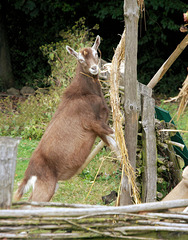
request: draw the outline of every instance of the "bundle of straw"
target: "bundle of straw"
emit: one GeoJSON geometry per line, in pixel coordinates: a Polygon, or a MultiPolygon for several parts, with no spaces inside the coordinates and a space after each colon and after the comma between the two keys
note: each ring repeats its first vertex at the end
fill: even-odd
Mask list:
{"type": "Polygon", "coordinates": [[[178,121],[181,115],[185,110],[186,107],[188,103],[188,74],[185,80],[182,85],[182,88],[179,93],[176,97],[169,99],[171,100],[164,101],[167,102],[176,101],[180,99],[181,99],[180,102],[179,107],[177,113],[177,119],[178,121]]]}
{"type": "Polygon", "coordinates": [[[123,33],[123,34],[114,54],[112,61],[110,79],[110,99],[112,111],[113,122],[113,126],[115,130],[115,135],[116,141],[120,150],[121,154],[122,174],[122,178],[123,176],[124,172],[127,177],[132,189],[132,193],[134,201],[136,204],[140,203],[139,194],[136,184],[136,178],[135,173],[129,161],[127,148],[125,142],[123,128],[122,124],[123,118],[123,117],[120,110],[119,87],[119,70],[121,62],[124,60],[125,54],[125,29],[123,33]]]}
{"type": "Polygon", "coordinates": [[[181,98],[181,99],[178,110],[177,115],[178,113],[178,118],[179,120],[180,116],[184,111],[188,103],[188,74],[187,76],[182,86],[183,86],[179,93],[177,97],[177,99],[181,98]]]}

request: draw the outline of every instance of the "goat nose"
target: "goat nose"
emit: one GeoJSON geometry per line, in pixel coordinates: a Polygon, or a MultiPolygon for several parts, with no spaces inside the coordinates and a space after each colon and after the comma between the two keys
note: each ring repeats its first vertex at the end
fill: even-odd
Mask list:
{"type": "Polygon", "coordinates": [[[92,65],[89,70],[89,72],[93,75],[97,75],[98,73],[98,67],[95,63],[95,65],[92,65]]]}
{"type": "Polygon", "coordinates": [[[95,65],[94,65],[90,68],[94,71],[96,71],[97,70],[97,66],[95,65]]]}

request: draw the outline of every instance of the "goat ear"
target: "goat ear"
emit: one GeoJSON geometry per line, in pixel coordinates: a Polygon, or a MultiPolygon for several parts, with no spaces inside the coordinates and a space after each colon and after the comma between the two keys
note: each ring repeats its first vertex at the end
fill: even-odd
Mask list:
{"type": "Polygon", "coordinates": [[[91,47],[97,51],[98,48],[100,44],[100,37],[99,34],[96,38],[94,45],[91,47]]]}
{"type": "Polygon", "coordinates": [[[78,54],[75,50],[68,46],[66,46],[66,51],[67,49],[68,53],[72,55],[76,58],[78,58],[78,54]]]}

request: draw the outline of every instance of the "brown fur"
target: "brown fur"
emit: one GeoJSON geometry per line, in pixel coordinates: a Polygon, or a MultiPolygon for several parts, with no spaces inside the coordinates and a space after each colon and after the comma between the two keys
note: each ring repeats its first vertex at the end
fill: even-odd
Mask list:
{"type": "Polygon", "coordinates": [[[94,63],[96,64],[99,61],[93,57],[91,48],[83,48],[80,53],[84,53],[85,60],[84,65],[78,62],[76,71],[76,75],[71,84],[66,90],[63,95],[62,100],[57,110],[47,128],[38,146],[32,155],[23,180],[15,196],[16,201],[22,197],[24,188],[29,179],[33,176],[37,176],[37,180],[31,198],[32,201],[49,201],[52,197],[55,191],[56,183],[60,180],[66,180],[72,178],[83,164],[89,154],[97,136],[98,136],[108,144],[106,139],[106,135],[112,134],[113,130],[107,125],[108,113],[109,111],[104,99],[98,77],[98,75],[93,76],[88,72],[88,68],[94,63]]]}

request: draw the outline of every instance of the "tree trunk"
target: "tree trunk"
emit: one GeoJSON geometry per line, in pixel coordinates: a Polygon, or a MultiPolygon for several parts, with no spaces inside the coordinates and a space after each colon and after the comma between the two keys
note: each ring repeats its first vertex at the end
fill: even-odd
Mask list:
{"type": "Polygon", "coordinates": [[[11,63],[9,50],[8,43],[7,35],[6,30],[6,0],[2,0],[0,4],[0,88],[5,88],[5,89],[13,86],[14,80],[11,63]]]}
{"type": "MultiPolygon", "coordinates": [[[[125,107],[124,105],[125,113],[125,137],[126,145],[128,150],[129,160],[134,170],[136,166],[136,150],[137,146],[138,118],[137,93],[137,44],[138,28],[139,10],[138,5],[136,0],[124,0],[124,8],[125,30],[125,69],[124,78],[125,100],[125,107]]],[[[132,203],[131,196],[131,192],[128,180],[126,176],[124,176],[121,187],[122,189],[120,199],[120,205],[126,205],[132,203]]]]}

